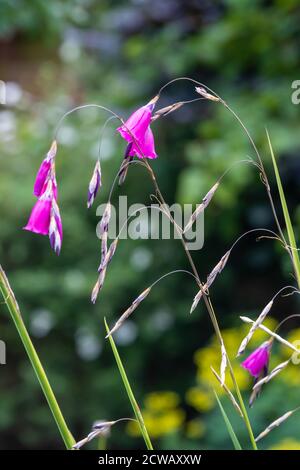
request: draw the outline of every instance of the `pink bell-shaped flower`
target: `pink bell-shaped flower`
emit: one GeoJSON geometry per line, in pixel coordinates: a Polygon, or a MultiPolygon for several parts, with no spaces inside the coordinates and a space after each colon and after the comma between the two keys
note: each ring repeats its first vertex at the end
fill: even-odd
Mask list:
{"type": "Polygon", "coordinates": [[[146,105],[141,107],[132,114],[124,124],[117,129],[121,136],[129,143],[133,143],[129,154],[132,156],[136,155],[140,158],[150,158],[152,159],[158,157],[155,151],[154,138],[150,126],[153,110],[158,97],[156,97],[146,105]]]}

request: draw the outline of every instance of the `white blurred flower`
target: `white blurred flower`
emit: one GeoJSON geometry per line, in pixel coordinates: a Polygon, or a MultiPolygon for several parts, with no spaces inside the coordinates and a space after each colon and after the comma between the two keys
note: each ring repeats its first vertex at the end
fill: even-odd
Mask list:
{"type": "Polygon", "coordinates": [[[13,139],[14,139],[15,135],[16,127],[16,119],[14,113],[10,111],[4,111],[0,112],[0,136],[2,141],[9,141],[13,139]]]}
{"type": "Polygon", "coordinates": [[[136,338],[138,334],[137,328],[136,324],[132,321],[131,320],[127,320],[122,326],[114,335],[114,337],[116,344],[123,346],[127,345],[133,342],[136,338]]]}
{"type": "Polygon", "coordinates": [[[80,270],[68,270],[64,277],[64,283],[67,289],[71,292],[79,291],[84,288],[85,284],[85,278],[83,274],[80,270]]]}
{"type": "Polygon", "coordinates": [[[69,63],[77,61],[80,57],[81,53],[81,49],[79,44],[76,40],[69,38],[64,41],[60,47],[59,52],[61,59],[65,62],[69,63]]]}
{"type": "Polygon", "coordinates": [[[80,358],[86,361],[91,361],[96,359],[100,354],[102,350],[102,345],[98,337],[86,327],[82,327],[77,330],[75,337],[76,351],[80,358]]]}
{"type": "Polygon", "coordinates": [[[34,311],[33,311],[30,317],[30,329],[33,335],[39,338],[45,337],[51,330],[53,328],[54,322],[53,314],[49,311],[44,309],[38,309],[34,311]]]}
{"type": "Polygon", "coordinates": [[[6,105],[9,106],[14,106],[18,104],[21,100],[23,96],[23,91],[20,85],[16,82],[15,82],[10,81],[5,83],[6,87],[6,105]]]}
{"type": "Polygon", "coordinates": [[[60,128],[59,135],[59,139],[61,144],[68,146],[75,146],[79,141],[79,134],[77,130],[73,127],[69,125],[64,125],[60,128]]]}
{"type": "Polygon", "coordinates": [[[155,312],[152,315],[149,321],[151,322],[151,327],[156,330],[160,332],[166,331],[168,329],[173,325],[174,321],[174,319],[171,313],[168,309],[160,309],[155,312]]]}
{"type": "Polygon", "coordinates": [[[131,256],[131,257],[130,261],[133,267],[138,271],[143,271],[147,269],[152,264],[153,256],[152,252],[148,249],[144,247],[139,247],[134,250],[131,256]]]}

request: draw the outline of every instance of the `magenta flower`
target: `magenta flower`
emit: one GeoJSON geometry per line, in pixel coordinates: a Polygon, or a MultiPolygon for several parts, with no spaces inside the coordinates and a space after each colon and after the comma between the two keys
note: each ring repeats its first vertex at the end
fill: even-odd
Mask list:
{"type": "Polygon", "coordinates": [[[48,179],[51,172],[51,167],[57,151],[57,145],[56,140],[54,140],[49,151],[48,152],[46,157],[43,161],[38,171],[34,185],[34,190],[33,192],[35,196],[39,197],[43,193],[46,188],[47,184],[47,179],[48,179]]]}
{"type": "Polygon", "coordinates": [[[144,135],[144,138],[137,144],[133,142],[130,151],[129,156],[133,156],[137,155],[139,158],[143,158],[144,155],[146,158],[153,159],[157,158],[157,155],[155,149],[153,132],[149,126],[144,135]]]}
{"type": "Polygon", "coordinates": [[[128,143],[132,143],[129,156],[137,156],[140,158],[144,158],[144,157],[152,159],[158,157],[155,151],[154,138],[150,126],[152,114],[157,98],[156,97],[144,106],[135,111],[124,124],[117,129],[121,135],[128,143]]]}
{"type": "Polygon", "coordinates": [[[266,375],[267,373],[269,361],[271,347],[272,345],[272,341],[266,341],[249,355],[247,359],[241,364],[244,368],[248,370],[252,376],[256,378],[260,376],[261,374],[266,375]]]}
{"type": "Polygon", "coordinates": [[[59,255],[61,249],[63,236],[62,225],[59,209],[56,201],[57,195],[57,188],[54,169],[52,169],[47,183],[45,182],[43,187],[43,191],[41,195],[33,208],[27,224],[23,229],[42,235],[48,235],[50,240],[50,245],[57,255],[59,255]]]}
{"type": "Polygon", "coordinates": [[[34,206],[27,224],[23,229],[39,234],[44,235],[48,235],[49,232],[50,218],[52,204],[51,199],[39,199],[34,206]]]}

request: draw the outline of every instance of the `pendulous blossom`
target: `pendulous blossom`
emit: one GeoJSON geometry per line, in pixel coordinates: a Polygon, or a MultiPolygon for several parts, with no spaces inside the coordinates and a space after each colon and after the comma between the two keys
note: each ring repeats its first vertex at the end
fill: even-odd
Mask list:
{"type": "Polygon", "coordinates": [[[117,129],[121,135],[128,143],[132,143],[129,153],[130,156],[137,156],[140,158],[144,158],[144,157],[152,159],[157,158],[154,142],[154,137],[150,126],[153,110],[158,97],[154,97],[147,105],[143,106],[134,112],[124,124],[117,129]]]}
{"type": "Polygon", "coordinates": [[[99,159],[96,163],[91,180],[90,181],[88,189],[87,206],[89,208],[91,207],[93,203],[98,191],[100,186],[101,186],[101,170],[100,163],[99,159]]]}
{"type": "Polygon", "coordinates": [[[248,370],[253,377],[258,378],[261,374],[265,375],[267,374],[270,354],[271,347],[273,342],[269,340],[265,342],[250,354],[246,360],[241,364],[244,368],[248,370]]]}
{"type": "Polygon", "coordinates": [[[56,201],[57,199],[57,186],[55,174],[54,162],[51,162],[51,167],[42,188],[41,193],[36,203],[33,208],[27,224],[23,229],[42,235],[48,235],[50,240],[50,245],[58,256],[61,250],[63,233],[62,228],[62,224],[59,209],[56,201]]]}
{"type": "Polygon", "coordinates": [[[48,152],[40,167],[36,176],[36,179],[34,185],[34,190],[33,192],[35,196],[39,197],[43,192],[46,189],[47,181],[51,172],[51,166],[57,152],[57,145],[56,140],[54,140],[49,151],[48,152]]]}
{"type": "Polygon", "coordinates": [[[51,197],[44,197],[44,194],[36,203],[33,208],[27,224],[23,229],[39,234],[44,235],[48,235],[49,232],[50,218],[52,206],[52,202],[51,197]]]}

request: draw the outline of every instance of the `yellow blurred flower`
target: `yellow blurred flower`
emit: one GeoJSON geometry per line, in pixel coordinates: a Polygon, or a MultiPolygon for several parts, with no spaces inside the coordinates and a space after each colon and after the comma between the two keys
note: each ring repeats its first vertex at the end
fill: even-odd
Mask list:
{"type": "MultiPolygon", "coordinates": [[[[154,392],[148,394],[145,399],[145,407],[142,412],[147,429],[151,438],[158,438],[162,436],[176,431],[181,427],[185,420],[185,414],[183,410],[178,407],[180,400],[179,395],[172,391],[160,391],[154,392]]],[[[139,427],[136,422],[129,422],[127,426],[127,430],[130,435],[136,436],[140,435],[139,427]]]]}
{"type": "Polygon", "coordinates": [[[295,365],[291,362],[280,374],[278,377],[278,379],[283,381],[289,385],[292,386],[296,386],[300,384],[300,365],[295,365]]]}
{"type": "Polygon", "coordinates": [[[199,387],[192,387],[187,391],[186,396],[186,400],[188,404],[192,406],[197,410],[203,412],[209,411],[210,410],[214,407],[215,403],[215,399],[213,394],[212,391],[208,390],[202,389],[199,387]]]}
{"type": "Polygon", "coordinates": [[[166,410],[172,408],[177,407],[180,401],[179,396],[175,392],[169,391],[163,391],[161,392],[156,392],[150,393],[146,396],[145,401],[145,406],[151,410],[156,411],[166,410]]]}
{"type": "Polygon", "coordinates": [[[270,450],[300,450],[300,441],[295,440],[297,439],[290,438],[286,438],[271,447],[270,446],[270,450]]]}
{"type": "Polygon", "coordinates": [[[186,432],[186,436],[189,438],[194,439],[201,438],[205,433],[205,427],[204,423],[201,420],[197,419],[193,419],[195,420],[191,420],[187,423],[186,432]]]}
{"type": "MultiPolygon", "coordinates": [[[[300,328],[298,328],[291,331],[290,332],[287,337],[287,340],[292,344],[299,350],[299,354],[297,358],[299,362],[300,360],[300,328]]],[[[281,345],[281,350],[283,355],[288,358],[289,356],[290,358],[293,353],[292,350],[288,348],[283,345],[281,345]]],[[[296,355],[297,357],[297,353],[295,353],[296,355]]]]}
{"type": "MultiPolygon", "coordinates": [[[[159,413],[153,413],[147,410],[143,411],[143,415],[146,427],[149,433],[150,437],[154,438],[158,438],[164,435],[177,431],[182,425],[185,419],[185,415],[184,411],[178,408],[163,412],[159,413]]],[[[140,431],[138,426],[136,422],[129,422],[127,426],[127,430],[130,435],[135,436],[140,435],[140,431]]]]}

